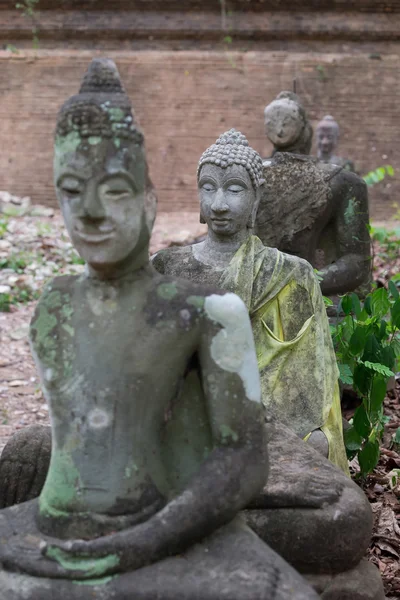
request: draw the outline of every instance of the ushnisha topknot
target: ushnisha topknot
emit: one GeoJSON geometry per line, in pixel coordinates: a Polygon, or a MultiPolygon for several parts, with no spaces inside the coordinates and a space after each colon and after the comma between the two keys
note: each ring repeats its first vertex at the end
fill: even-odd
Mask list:
{"type": "Polygon", "coordinates": [[[254,149],[249,146],[249,142],[241,132],[232,128],[220,136],[213,145],[208,148],[202,155],[199,162],[197,172],[197,179],[199,179],[200,171],[203,165],[208,164],[213,164],[225,168],[234,164],[244,166],[248,172],[252,182],[254,189],[258,189],[263,182],[263,165],[261,157],[254,149]]]}
{"type": "Polygon", "coordinates": [[[122,139],[142,143],[143,135],[135,119],[131,104],[123,86],[116,65],[111,59],[103,58],[95,58],[90,64],[78,93],[67,100],[59,111],[56,128],[56,136],[64,137],[72,132],[76,132],[82,138],[98,137],[113,138],[118,145],[122,139]]]}

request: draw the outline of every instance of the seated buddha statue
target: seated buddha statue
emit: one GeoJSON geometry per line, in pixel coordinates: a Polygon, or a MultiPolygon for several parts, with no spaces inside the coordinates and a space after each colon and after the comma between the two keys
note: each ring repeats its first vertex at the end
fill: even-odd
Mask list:
{"type": "Polygon", "coordinates": [[[322,293],[332,299],[335,306],[328,311],[335,316],[340,295],[352,291],[362,294],[369,290],[371,271],[368,194],[365,182],[354,173],[350,172],[344,162],[338,164],[309,156],[312,142],[312,129],[305,110],[297,96],[291,92],[283,92],[264,110],[266,135],[274,145],[273,156],[264,160],[264,175],[265,183],[259,205],[254,231],[265,245],[275,247],[282,251],[305,259],[320,272],[322,293]]]}
{"type": "Polygon", "coordinates": [[[318,159],[322,162],[338,165],[349,171],[355,172],[355,168],[353,162],[350,160],[336,155],[335,151],[337,147],[339,138],[339,125],[331,115],[326,115],[318,124],[316,129],[317,147],[317,153],[318,159]]]}
{"type": "Polygon", "coordinates": [[[337,366],[322,295],[312,267],[305,260],[281,252],[275,248],[267,247],[252,232],[264,183],[263,164],[260,155],[250,147],[244,135],[237,131],[231,130],[220,136],[216,143],[206,150],[200,159],[197,173],[201,220],[209,226],[204,242],[184,247],[174,247],[159,251],[152,259],[153,266],[162,274],[185,277],[197,283],[213,285],[237,294],[245,303],[250,314],[261,380],[263,402],[269,414],[288,426],[300,437],[306,439],[347,474],[348,470],[343,438],[337,366]]]}
{"type": "Polygon", "coordinates": [[[229,598],[233,600],[315,600],[318,596],[303,578],[252,531],[237,514],[262,490],[267,474],[267,444],[256,355],[246,305],[235,294],[156,272],[149,264],[149,239],[155,215],[156,199],[148,172],[143,139],[114,63],[106,59],[93,60],[78,94],[69,99],[59,111],[55,138],[54,181],[64,220],[73,244],[87,265],[83,275],[57,277],[45,287],[30,325],[31,346],[51,417],[51,460],[40,498],[0,510],[0,599],[5,600],[79,600],[181,600],[229,598]]]}

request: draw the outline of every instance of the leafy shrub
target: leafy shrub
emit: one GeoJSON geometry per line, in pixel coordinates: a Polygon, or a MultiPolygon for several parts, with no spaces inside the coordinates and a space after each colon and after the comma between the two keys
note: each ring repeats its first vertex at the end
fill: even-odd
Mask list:
{"type": "Polygon", "coordinates": [[[332,335],[339,367],[341,381],[352,386],[362,400],[362,404],[356,410],[350,427],[345,433],[345,443],[349,460],[358,455],[362,476],[371,472],[379,460],[380,450],[379,442],[382,437],[384,425],[387,420],[383,413],[383,404],[389,379],[394,376],[394,370],[400,369],[400,293],[395,283],[392,279],[389,283],[389,289],[379,288],[367,295],[363,307],[356,293],[345,295],[341,300],[340,307],[345,317],[332,328],[332,335]]]}
{"type": "Polygon", "coordinates": [[[362,177],[366,183],[370,187],[383,180],[387,176],[394,176],[394,168],[390,165],[385,165],[372,170],[362,177]]]}

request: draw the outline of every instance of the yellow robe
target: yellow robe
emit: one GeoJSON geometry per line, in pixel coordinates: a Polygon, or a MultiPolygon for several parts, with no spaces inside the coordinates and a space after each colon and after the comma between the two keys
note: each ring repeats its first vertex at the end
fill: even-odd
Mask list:
{"type": "Polygon", "coordinates": [[[310,264],[303,260],[283,253],[273,248],[265,247],[257,237],[251,236],[234,255],[228,267],[221,276],[220,286],[239,295],[247,305],[251,319],[260,372],[263,401],[268,411],[306,440],[312,430],[319,428],[325,433],[329,444],[329,459],[345,472],[349,472],[344,445],[338,379],[339,375],[323,299],[317,279],[310,264]]]}

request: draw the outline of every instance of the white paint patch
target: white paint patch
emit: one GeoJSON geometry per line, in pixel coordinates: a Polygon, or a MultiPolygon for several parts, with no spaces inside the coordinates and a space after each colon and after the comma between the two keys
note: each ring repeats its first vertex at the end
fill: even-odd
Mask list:
{"type": "Polygon", "coordinates": [[[259,373],[252,330],[246,306],[238,296],[231,292],[222,296],[214,294],[206,298],[204,307],[208,316],[224,328],[213,338],[211,346],[211,356],[218,366],[224,370],[237,373],[242,380],[247,397],[252,401],[261,402],[261,390],[259,373]]]}
{"type": "Polygon", "coordinates": [[[106,427],[110,424],[111,420],[109,413],[103,409],[96,408],[89,412],[87,418],[89,427],[93,429],[102,429],[106,427]]]}

